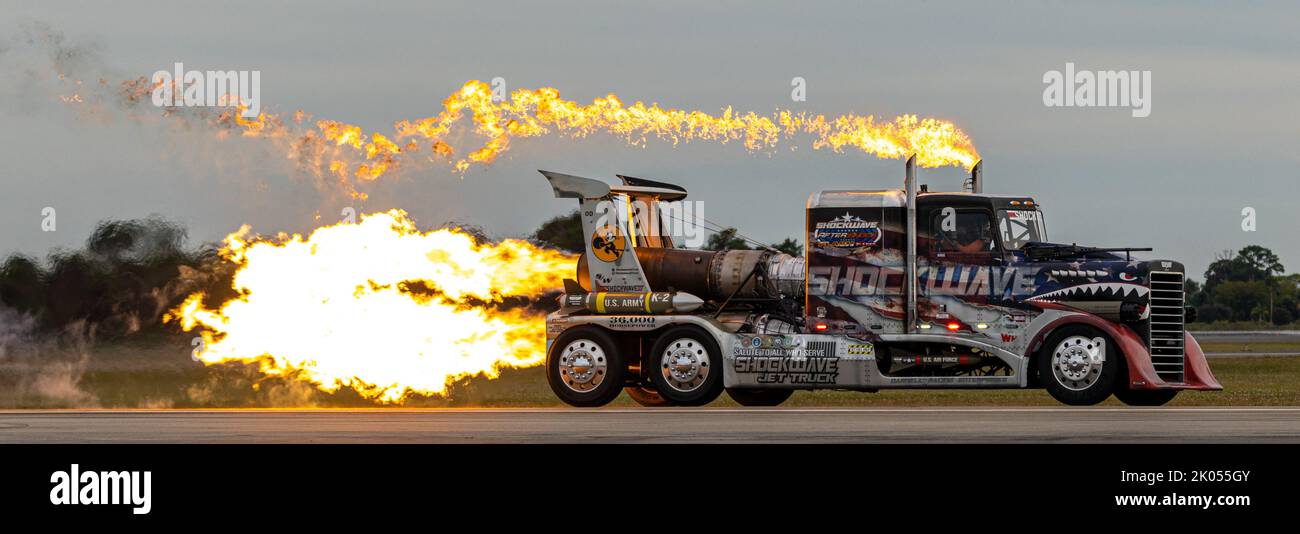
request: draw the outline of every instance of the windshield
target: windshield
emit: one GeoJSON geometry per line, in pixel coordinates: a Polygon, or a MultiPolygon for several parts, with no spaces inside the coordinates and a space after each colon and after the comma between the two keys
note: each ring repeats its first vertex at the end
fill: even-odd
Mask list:
{"type": "Polygon", "coordinates": [[[1030,241],[1047,241],[1046,233],[1042,213],[1036,210],[1000,210],[998,225],[1004,247],[1008,250],[1018,250],[1030,241]]]}

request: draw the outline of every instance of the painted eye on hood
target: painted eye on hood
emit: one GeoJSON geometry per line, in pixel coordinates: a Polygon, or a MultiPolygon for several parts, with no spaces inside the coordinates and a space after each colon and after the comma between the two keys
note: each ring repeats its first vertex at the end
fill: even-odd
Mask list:
{"type": "Polygon", "coordinates": [[[1125,272],[1120,272],[1118,276],[1120,280],[1127,282],[1132,282],[1137,280],[1137,277],[1135,275],[1125,272]]]}

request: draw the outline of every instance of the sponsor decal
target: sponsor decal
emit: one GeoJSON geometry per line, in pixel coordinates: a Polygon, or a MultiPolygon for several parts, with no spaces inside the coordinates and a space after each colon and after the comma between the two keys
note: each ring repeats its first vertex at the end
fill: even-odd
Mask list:
{"type": "Polygon", "coordinates": [[[607,263],[614,263],[620,258],[626,246],[626,240],[617,227],[613,226],[604,226],[596,230],[591,237],[590,247],[597,260],[607,263]]]}
{"type": "Polygon", "coordinates": [[[970,357],[959,355],[916,355],[914,356],[894,356],[892,359],[893,364],[900,365],[934,365],[957,364],[966,364],[971,363],[970,357]]]}
{"type": "Polygon", "coordinates": [[[1008,219],[1028,221],[1037,221],[1041,213],[1035,210],[1007,210],[1006,213],[1008,219]]]}
{"type": "MultiPolygon", "coordinates": [[[[1014,267],[1000,268],[955,264],[944,264],[920,268],[918,284],[925,288],[925,294],[933,296],[944,295],[1008,297],[1015,295],[1031,295],[1035,294],[1037,269],[1023,270],[1014,267]]],[[[813,266],[808,269],[808,292],[810,296],[853,296],[902,295],[906,280],[902,269],[870,265],[852,265],[848,266],[813,266]]]]}
{"type": "Polygon", "coordinates": [[[964,376],[962,377],[888,377],[889,382],[893,384],[921,385],[964,384],[1000,384],[1009,383],[1017,379],[1011,376],[964,376]]]}
{"type": "Polygon", "coordinates": [[[847,353],[850,355],[866,355],[870,356],[875,354],[874,345],[870,343],[862,343],[858,344],[848,344],[847,349],[847,353]]]}
{"type": "Polygon", "coordinates": [[[607,326],[612,329],[619,330],[647,330],[659,327],[659,318],[652,316],[611,316],[607,318],[607,326]]]}
{"type": "Polygon", "coordinates": [[[742,374],[754,374],[753,381],[760,384],[816,385],[837,383],[839,358],[835,354],[835,342],[831,341],[805,343],[804,338],[797,336],[743,336],[733,349],[735,372],[742,374]]]}
{"type": "Polygon", "coordinates": [[[613,285],[601,284],[601,289],[610,292],[638,292],[644,290],[644,286],[640,285],[613,285]]]}
{"type": "MultiPolygon", "coordinates": [[[[595,287],[595,291],[639,293],[645,291],[645,286],[640,284],[615,283],[613,277],[607,274],[601,273],[594,273],[595,287]]],[[[614,274],[620,274],[616,268],[614,274]]],[[[623,283],[627,280],[619,280],[623,283]]],[[[636,269],[631,272],[637,273],[636,269]]]]}
{"type": "Polygon", "coordinates": [[[814,227],[813,238],[813,247],[818,248],[838,248],[852,249],[876,246],[881,238],[881,232],[878,221],[865,221],[846,212],[844,215],[836,217],[830,221],[817,222],[814,227]]]}
{"type": "Polygon", "coordinates": [[[742,356],[735,359],[735,369],[737,373],[757,374],[755,381],[761,384],[780,384],[811,385],[834,384],[838,376],[838,358],[815,357],[803,358],[794,358],[787,356],[742,356]]]}

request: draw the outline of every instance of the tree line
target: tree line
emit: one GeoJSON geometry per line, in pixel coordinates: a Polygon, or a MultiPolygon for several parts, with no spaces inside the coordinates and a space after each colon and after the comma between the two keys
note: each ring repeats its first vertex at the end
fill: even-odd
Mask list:
{"type": "Polygon", "coordinates": [[[1258,245],[1249,245],[1235,252],[1225,251],[1217,255],[1204,274],[1204,282],[1188,280],[1186,284],[1187,304],[1196,308],[1199,322],[1251,322],[1278,325],[1288,325],[1300,318],[1300,273],[1287,275],[1277,255],[1269,249],[1258,245]]]}

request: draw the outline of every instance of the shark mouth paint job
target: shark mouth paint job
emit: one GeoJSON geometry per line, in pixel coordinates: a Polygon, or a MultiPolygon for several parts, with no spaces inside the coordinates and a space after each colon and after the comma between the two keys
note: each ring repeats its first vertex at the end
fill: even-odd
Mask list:
{"type": "Polygon", "coordinates": [[[1087,283],[1056,290],[1029,298],[1029,301],[1085,300],[1102,299],[1106,300],[1123,299],[1129,296],[1143,297],[1150,291],[1147,287],[1141,285],[1125,283],[1087,283]]]}

